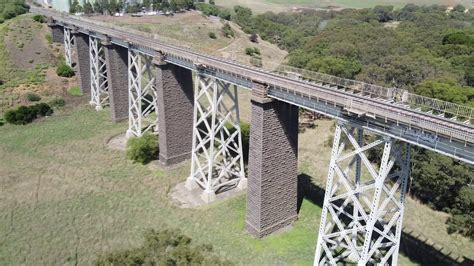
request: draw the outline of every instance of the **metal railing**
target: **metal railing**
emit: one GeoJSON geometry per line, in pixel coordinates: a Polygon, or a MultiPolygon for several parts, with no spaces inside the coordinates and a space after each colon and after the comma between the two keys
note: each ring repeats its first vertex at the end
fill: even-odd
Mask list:
{"type": "MultiPolygon", "coordinates": [[[[245,65],[249,68],[253,69],[257,68],[279,74],[291,79],[312,81],[321,86],[331,89],[342,90],[340,89],[348,90],[352,93],[361,95],[370,98],[374,101],[397,104],[405,108],[425,113],[430,116],[440,116],[448,118],[452,121],[468,124],[472,124],[474,119],[474,108],[427,97],[411,93],[406,90],[395,88],[389,88],[354,80],[346,79],[326,74],[293,67],[275,62],[265,60],[263,61],[252,57],[233,54],[224,57],[215,50],[211,50],[196,44],[192,44],[155,34],[145,32],[100,21],[83,17],[74,16],[74,19],[104,27],[105,27],[155,40],[184,49],[198,51],[215,57],[245,65]]],[[[48,12],[61,17],[66,21],[71,15],[54,12],[48,10],[48,12]]]]}

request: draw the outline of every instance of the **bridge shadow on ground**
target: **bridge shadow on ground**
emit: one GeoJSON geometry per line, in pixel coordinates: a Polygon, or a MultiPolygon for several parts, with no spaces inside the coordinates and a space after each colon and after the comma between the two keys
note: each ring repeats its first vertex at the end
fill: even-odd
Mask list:
{"type": "MultiPolygon", "coordinates": [[[[424,237],[416,234],[408,230],[404,229],[401,236],[400,253],[409,258],[413,262],[423,265],[474,265],[474,261],[465,257],[461,257],[457,258],[448,253],[440,246],[435,244],[431,241],[424,237]]],[[[302,205],[303,199],[305,199],[316,205],[320,206],[322,208],[324,200],[324,196],[325,190],[312,182],[311,176],[303,173],[298,176],[298,197],[297,209],[299,214],[302,205]]],[[[352,208],[350,205],[348,208],[352,208]]]]}

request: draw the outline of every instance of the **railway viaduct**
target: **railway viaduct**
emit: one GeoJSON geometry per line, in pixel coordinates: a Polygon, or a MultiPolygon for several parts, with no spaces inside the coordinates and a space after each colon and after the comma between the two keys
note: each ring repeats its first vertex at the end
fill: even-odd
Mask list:
{"type": "Polygon", "coordinates": [[[109,105],[113,121],[129,120],[127,136],[140,136],[148,131],[159,135],[160,161],[167,166],[191,159],[192,164],[186,187],[190,189],[201,188],[203,201],[212,202],[218,192],[231,188],[247,189],[247,205],[246,226],[249,233],[257,237],[264,237],[290,224],[297,219],[298,109],[303,108],[320,113],[337,120],[314,264],[336,264],[342,261],[351,261],[366,264],[397,264],[405,197],[410,170],[410,146],[414,145],[429,149],[469,163],[474,163],[474,144],[473,109],[420,96],[399,89],[385,88],[307,71],[279,68],[271,71],[212,56],[163,41],[159,37],[33,7],[32,11],[50,17],[49,24],[55,42],[64,43],[66,62],[77,69],[82,91],[91,95],[91,104],[98,110],[109,105]],[[248,178],[244,170],[240,126],[238,94],[239,89],[251,89],[251,124],[248,178]],[[374,149],[380,152],[377,166],[368,160],[367,152],[374,149]],[[373,138],[366,138],[368,132],[373,138]]]}

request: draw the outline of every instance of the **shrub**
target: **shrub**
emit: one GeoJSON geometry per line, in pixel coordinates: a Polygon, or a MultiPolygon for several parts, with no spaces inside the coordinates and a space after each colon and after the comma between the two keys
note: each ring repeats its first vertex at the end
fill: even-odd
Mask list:
{"type": "Polygon", "coordinates": [[[68,90],[68,93],[73,96],[83,96],[83,94],[80,87],[78,86],[74,86],[72,87],[68,90]]]}
{"type": "Polygon", "coordinates": [[[250,124],[243,122],[240,123],[240,124],[242,140],[242,146],[244,161],[247,162],[248,162],[249,154],[250,134],[250,124]]]}
{"type": "Polygon", "coordinates": [[[46,116],[50,115],[54,112],[49,105],[45,103],[40,103],[35,105],[29,106],[21,106],[14,110],[10,110],[5,113],[4,118],[8,123],[18,125],[24,125],[30,123],[39,116],[46,116]]]}
{"type": "Polygon", "coordinates": [[[230,38],[235,36],[235,34],[231,27],[229,23],[225,23],[223,27],[222,28],[222,32],[224,36],[230,38]]]}
{"type": "Polygon", "coordinates": [[[48,104],[44,103],[41,103],[31,106],[31,108],[37,115],[44,116],[48,116],[52,114],[53,112],[52,108],[48,104]]]}
{"type": "Polygon", "coordinates": [[[20,125],[24,125],[32,122],[37,116],[37,114],[34,109],[27,106],[21,106],[14,110],[10,110],[6,112],[4,117],[7,122],[11,124],[20,125]]]}
{"type": "Polygon", "coordinates": [[[247,47],[245,50],[246,55],[252,56],[257,55],[261,55],[261,53],[259,49],[255,47],[253,48],[251,47],[247,47]]]}
{"type": "MultiPolygon", "coordinates": [[[[242,142],[242,149],[244,162],[248,163],[249,151],[250,131],[250,124],[241,121],[240,126],[242,142]]],[[[231,135],[235,132],[235,127],[229,124],[226,124],[226,126],[229,131],[231,135]]],[[[231,151],[231,152],[234,157],[237,153],[231,151]]]]}
{"type": "Polygon", "coordinates": [[[61,107],[65,106],[65,100],[63,98],[59,97],[57,97],[53,98],[53,99],[49,101],[49,105],[53,107],[61,107]]]}
{"type": "Polygon", "coordinates": [[[184,235],[178,230],[170,230],[166,229],[161,231],[147,230],[144,235],[145,241],[140,247],[118,252],[111,253],[97,259],[93,265],[233,265],[228,261],[223,261],[212,252],[212,245],[192,245],[192,239],[184,235]]]}
{"type": "Polygon", "coordinates": [[[48,43],[48,44],[52,44],[53,43],[52,36],[51,34],[47,34],[49,35],[45,35],[47,36],[45,37],[48,43]]]}
{"type": "Polygon", "coordinates": [[[449,218],[446,222],[448,226],[447,230],[449,234],[458,233],[462,235],[466,236],[472,239],[474,239],[474,211],[473,213],[463,214],[456,214],[449,218]]]}
{"type": "Polygon", "coordinates": [[[35,15],[34,17],[33,15],[33,20],[38,22],[41,23],[45,23],[46,21],[46,17],[42,15],[35,15]]]}
{"type": "Polygon", "coordinates": [[[0,126],[3,126],[5,123],[3,119],[1,117],[0,119],[0,126]]]}
{"type": "Polygon", "coordinates": [[[249,38],[250,41],[254,43],[258,43],[258,35],[255,33],[253,33],[249,38]]]}
{"type": "Polygon", "coordinates": [[[27,94],[26,97],[28,101],[33,102],[40,101],[41,99],[41,98],[38,94],[30,92],[30,93],[27,94]]]}
{"type": "Polygon", "coordinates": [[[158,157],[159,149],[158,144],[158,140],[156,136],[150,134],[146,134],[141,137],[129,139],[127,143],[127,158],[135,162],[138,162],[144,164],[148,163],[158,157]]]}
{"type": "Polygon", "coordinates": [[[250,60],[250,62],[253,66],[257,67],[261,67],[263,66],[262,59],[259,57],[252,57],[250,60]]]}
{"type": "Polygon", "coordinates": [[[213,32],[209,32],[208,35],[211,39],[216,39],[217,37],[215,33],[213,32]]]}
{"type": "Polygon", "coordinates": [[[56,72],[58,76],[63,77],[71,77],[75,75],[75,73],[73,69],[64,62],[61,62],[58,66],[56,72]]]}

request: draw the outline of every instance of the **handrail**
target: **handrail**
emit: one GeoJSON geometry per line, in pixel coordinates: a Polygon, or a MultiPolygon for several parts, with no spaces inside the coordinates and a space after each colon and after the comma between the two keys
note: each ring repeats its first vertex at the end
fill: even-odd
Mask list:
{"type": "MultiPolygon", "coordinates": [[[[255,61],[265,69],[278,72],[290,76],[293,74],[297,78],[309,79],[315,81],[325,83],[359,92],[376,100],[380,99],[389,100],[393,102],[402,104],[414,109],[418,108],[424,111],[431,111],[436,115],[444,114],[448,118],[453,118],[453,121],[466,122],[474,124],[474,108],[466,106],[418,95],[402,89],[385,87],[354,80],[342,78],[326,74],[290,66],[269,61],[264,61],[254,58],[241,56],[233,54],[228,59],[249,65],[253,65],[251,60],[255,61]]],[[[215,50],[209,50],[204,47],[155,34],[148,33],[130,28],[115,25],[108,23],[79,16],[74,16],[75,19],[89,23],[93,23],[101,26],[129,32],[134,34],[143,36],[178,46],[182,48],[195,49],[217,56],[215,50]]],[[[64,18],[72,15],[50,11],[48,11],[64,18]]]]}

